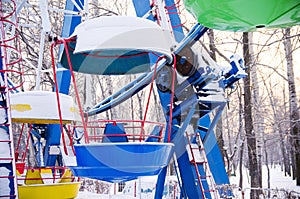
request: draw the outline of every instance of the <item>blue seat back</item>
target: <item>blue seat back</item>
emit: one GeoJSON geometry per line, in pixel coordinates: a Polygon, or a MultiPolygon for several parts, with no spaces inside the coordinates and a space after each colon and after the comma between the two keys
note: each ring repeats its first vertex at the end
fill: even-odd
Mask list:
{"type": "Polygon", "coordinates": [[[124,124],[120,123],[107,123],[104,131],[104,135],[105,135],[102,142],[128,142],[128,137],[127,139],[126,133],[124,129],[124,124]]]}
{"type": "Polygon", "coordinates": [[[160,133],[162,129],[162,126],[156,125],[153,129],[151,133],[150,132],[150,136],[146,138],[145,142],[159,142],[159,138],[157,137],[153,137],[156,136],[160,136],[160,133]]]}

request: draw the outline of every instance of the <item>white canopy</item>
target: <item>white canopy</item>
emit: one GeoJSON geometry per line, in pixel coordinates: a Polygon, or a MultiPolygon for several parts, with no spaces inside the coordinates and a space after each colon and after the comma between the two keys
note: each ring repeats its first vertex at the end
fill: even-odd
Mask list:
{"type": "MultiPolygon", "coordinates": [[[[10,104],[12,121],[16,122],[29,123],[42,124],[55,123],[59,123],[60,120],[58,112],[58,108],[56,94],[55,92],[41,91],[30,91],[28,92],[23,92],[12,94],[10,96],[10,104]]],[[[59,94],[60,103],[61,105],[62,119],[64,123],[67,123],[79,119],[79,112],[77,108],[75,108],[72,97],[64,94],[59,94]]]]}
{"type": "Polygon", "coordinates": [[[71,37],[77,36],[76,47],[74,53],[86,52],[96,50],[136,50],[148,52],[157,52],[166,55],[170,60],[172,56],[170,51],[171,45],[171,38],[169,38],[167,32],[154,22],[146,19],[129,16],[101,16],[101,17],[88,20],[78,25],[71,37]]]}

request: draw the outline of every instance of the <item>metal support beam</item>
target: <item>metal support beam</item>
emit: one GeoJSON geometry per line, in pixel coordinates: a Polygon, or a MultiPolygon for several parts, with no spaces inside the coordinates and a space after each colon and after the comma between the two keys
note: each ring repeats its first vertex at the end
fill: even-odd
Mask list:
{"type": "MultiPolygon", "coordinates": [[[[60,143],[61,133],[60,126],[55,124],[51,124],[50,126],[49,124],[46,133],[46,142],[44,158],[45,164],[47,166],[52,166],[56,165],[57,155],[49,155],[48,151],[49,151],[51,145],[60,145],[60,143]]],[[[62,37],[69,37],[73,32],[75,28],[81,21],[81,16],[80,16],[65,14],[64,17],[64,21],[62,31],[62,37]]],[[[69,89],[71,80],[71,75],[69,70],[59,70],[57,72],[57,82],[59,90],[60,93],[67,94],[69,93],[69,89]]],[[[84,0],[67,0],[66,3],[65,9],[68,10],[74,11],[79,13],[80,10],[83,10],[84,0]],[[81,7],[82,5],[81,9],[78,9],[79,4],[81,7]],[[74,5],[73,1],[75,1],[77,5],[74,5]]],[[[61,55],[63,51],[63,47],[61,47],[59,53],[59,55],[61,55]]],[[[58,65],[57,67],[60,69],[63,66],[58,65]]]]}

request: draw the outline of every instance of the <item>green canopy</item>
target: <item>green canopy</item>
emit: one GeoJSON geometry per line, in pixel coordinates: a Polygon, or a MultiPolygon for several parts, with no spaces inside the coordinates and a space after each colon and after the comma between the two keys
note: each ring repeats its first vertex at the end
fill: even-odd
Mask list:
{"type": "Polygon", "coordinates": [[[295,25],[300,24],[300,0],[185,0],[184,3],[188,11],[192,13],[197,18],[198,22],[209,28],[220,30],[239,31],[254,31],[258,28],[283,28],[295,25]]]}

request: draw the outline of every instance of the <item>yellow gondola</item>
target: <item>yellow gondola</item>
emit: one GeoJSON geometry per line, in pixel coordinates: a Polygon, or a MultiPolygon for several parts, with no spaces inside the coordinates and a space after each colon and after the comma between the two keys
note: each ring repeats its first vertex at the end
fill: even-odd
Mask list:
{"type": "Polygon", "coordinates": [[[45,183],[41,174],[43,172],[47,173],[50,169],[43,171],[43,169],[35,170],[28,169],[24,180],[24,184],[18,184],[18,190],[19,198],[22,199],[42,199],[40,198],[47,199],[69,199],[76,198],[78,194],[81,182],[71,182],[72,174],[70,170],[66,170],[63,176],[59,180],[58,182],[49,183],[45,183]]]}

